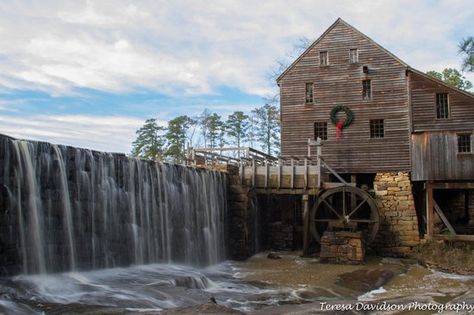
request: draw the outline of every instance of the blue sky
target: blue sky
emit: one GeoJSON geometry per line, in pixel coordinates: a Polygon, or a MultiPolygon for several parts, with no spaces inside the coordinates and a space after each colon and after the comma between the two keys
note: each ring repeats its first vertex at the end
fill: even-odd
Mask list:
{"type": "MultiPolygon", "coordinates": [[[[412,66],[422,71],[441,70],[446,67],[460,68],[461,57],[457,51],[457,44],[464,37],[474,34],[474,11],[471,1],[458,0],[440,1],[304,1],[227,1],[79,0],[30,0],[16,1],[0,2],[0,132],[21,138],[42,140],[108,151],[129,152],[135,131],[146,118],[154,117],[163,123],[178,114],[197,115],[206,108],[225,116],[235,110],[248,110],[264,104],[263,98],[275,94],[275,87],[267,76],[276,59],[284,58],[298,39],[304,37],[315,39],[340,16],[412,66]]],[[[473,82],[474,74],[465,74],[473,82]]]]}

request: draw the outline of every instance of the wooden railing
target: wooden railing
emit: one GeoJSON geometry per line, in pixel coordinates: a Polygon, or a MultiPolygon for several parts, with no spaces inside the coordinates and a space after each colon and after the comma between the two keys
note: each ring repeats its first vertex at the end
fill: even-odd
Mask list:
{"type": "MultiPolygon", "coordinates": [[[[333,171],[324,161],[321,156],[321,141],[308,140],[308,156],[304,157],[274,157],[249,147],[233,148],[200,148],[191,150],[190,160],[196,165],[212,165],[231,164],[239,167],[239,173],[242,184],[251,187],[265,189],[275,189],[280,190],[297,189],[301,190],[318,189],[321,187],[321,171],[324,166],[331,172],[333,171]],[[316,146],[316,151],[314,157],[311,153],[311,146],[316,146]]],[[[339,179],[344,182],[343,178],[339,179]]]]}

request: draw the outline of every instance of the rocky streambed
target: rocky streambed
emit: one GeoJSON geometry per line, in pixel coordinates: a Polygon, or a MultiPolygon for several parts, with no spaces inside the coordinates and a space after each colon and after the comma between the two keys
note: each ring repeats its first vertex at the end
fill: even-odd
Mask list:
{"type": "Polygon", "coordinates": [[[445,305],[449,302],[474,305],[474,277],[435,272],[418,265],[414,261],[397,259],[368,258],[367,263],[361,266],[333,265],[320,264],[317,259],[301,258],[295,253],[278,253],[281,259],[267,259],[267,253],[261,253],[244,262],[225,262],[203,269],[177,265],[158,264],[80,272],[7,278],[0,280],[0,313],[12,314],[197,314],[329,314],[344,311],[348,313],[387,313],[383,306],[406,305],[404,309],[388,310],[392,314],[400,313],[409,314],[415,313],[426,314],[437,313],[436,305],[445,305]],[[362,309],[368,305],[378,305],[379,310],[362,309]],[[412,303],[418,303],[419,309],[406,309],[412,303]],[[433,305],[431,310],[420,308],[433,305]]]}

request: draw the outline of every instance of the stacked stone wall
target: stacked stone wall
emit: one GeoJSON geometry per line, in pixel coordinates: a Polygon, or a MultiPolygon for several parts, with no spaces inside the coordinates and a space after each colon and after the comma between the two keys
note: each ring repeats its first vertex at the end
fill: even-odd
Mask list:
{"type": "Polygon", "coordinates": [[[287,224],[280,222],[271,223],[268,229],[269,243],[269,247],[274,250],[294,250],[294,229],[291,224],[287,224]]]}
{"type": "Polygon", "coordinates": [[[365,256],[365,251],[363,243],[362,232],[353,232],[339,231],[335,232],[325,231],[321,239],[320,261],[323,263],[348,264],[363,264],[365,256]]]}
{"type": "Polygon", "coordinates": [[[374,243],[374,249],[378,254],[388,256],[402,257],[407,255],[412,251],[415,246],[419,245],[420,241],[418,222],[411,186],[410,178],[408,172],[391,172],[389,173],[377,173],[374,182],[374,191],[380,214],[380,226],[378,234],[374,243]]]}
{"type": "Polygon", "coordinates": [[[227,198],[228,210],[228,243],[229,245],[228,254],[232,260],[244,260],[252,256],[255,252],[255,242],[256,236],[254,235],[256,231],[254,224],[256,224],[255,211],[252,202],[253,195],[249,188],[241,185],[237,167],[229,166],[227,170],[228,176],[227,198]]]}

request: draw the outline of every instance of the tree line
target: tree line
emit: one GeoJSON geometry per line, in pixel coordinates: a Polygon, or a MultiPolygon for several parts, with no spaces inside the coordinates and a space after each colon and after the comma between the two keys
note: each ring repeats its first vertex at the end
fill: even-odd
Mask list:
{"type": "Polygon", "coordinates": [[[186,160],[187,149],[192,147],[221,148],[229,145],[239,147],[248,146],[261,149],[268,154],[278,155],[280,147],[280,115],[279,110],[275,105],[266,104],[247,113],[237,110],[225,118],[218,114],[205,109],[201,114],[194,117],[183,115],[174,118],[168,121],[165,126],[160,125],[155,118],[147,119],[142,127],[136,131],[137,138],[132,144],[132,156],[140,158],[177,163],[181,163],[186,160]]]}
{"type": "MultiPolygon", "coordinates": [[[[166,126],[160,126],[156,119],[148,119],[142,127],[136,131],[137,137],[132,144],[132,155],[141,158],[181,163],[186,159],[186,146],[195,147],[221,148],[227,145],[231,145],[239,147],[246,145],[256,148],[260,148],[268,154],[278,155],[280,147],[280,122],[278,104],[278,93],[274,96],[268,97],[270,103],[253,110],[248,114],[241,111],[235,111],[225,119],[219,115],[206,109],[199,115],[195,117],[184,115],[174,118],[167,122],[166,126]]],[[[312,42],[306,38],[302,38],[294,45],[292,53],[288,54],[285,59],[277,60],[276,64],[269,73],[269,79],[274,83],[275,79],[287,68],[291,61],[301,54],[312,42]]],[[[453,68],[446,68],[442,72],[430,71],[426,73],[458,88],[468,91],[474,86],[457,70],[453,68]]],[[[474,37],[470,36],[462,40],[458,46],[459,52],[462,56],[462,71],[469,72],[474,72],[474,37]]]]}
{"type": "MultiPolygon", "coordinates": [[[[461,72],[454,68],[446,68],[441,72],[434,71],[432,70],[427,72],[427,74],[446,83],[450,85],[469,92],[473,88],[473,84],[462,75],[461,72]]],[[[460,42],[458,46],[459,52],[462,56],[462,63],[461,70],[467,72],[474,72],[474,37],[471,36],[464,39],[460,42]]]]}

